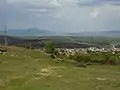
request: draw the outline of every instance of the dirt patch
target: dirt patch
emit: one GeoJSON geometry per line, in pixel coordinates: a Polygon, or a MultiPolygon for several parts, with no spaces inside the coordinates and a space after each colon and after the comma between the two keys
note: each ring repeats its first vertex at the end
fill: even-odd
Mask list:
{"type": "Polygon", "coordinates": [[[52,74],[53,72],[52,68],[48,67],[50,68],[47,68],[41,69],[41,73],[40,74],[44,76],[48,76],[52,74]]]}
{"type": "Polygon", "coordinates": [[[41,79],[41,77],[44,77],[52,75],[55,73],[52,67],[47,67],[49,68],[44,68],[38,71],[37,72],[35,75],[35,79],[38,79],[36,80],[41,79]]]}
{"type": "Polygon", "coordinates": [[[64,76],[62,75],[58,75],[58,78],[62,78],[64,76]]]}
{"type": "Polygon", "coordinates": [[[98,77],[95,79],[102,81],[108,80],[109,79],[105,78],[98,77]]]}

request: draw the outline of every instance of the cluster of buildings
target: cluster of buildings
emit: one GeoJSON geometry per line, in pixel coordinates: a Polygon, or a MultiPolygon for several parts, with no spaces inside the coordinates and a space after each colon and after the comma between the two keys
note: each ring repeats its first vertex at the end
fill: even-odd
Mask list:
{"type": "Polygon", "coordinates": [[[100,48],[94,47],[91,47],[87,48],[78,48],[72,49],[62,48],[58,48],[56,49],[60,52],[59,53],[67,55],[65,56],[74,55],[75,53],[88,54],[90,52],[97,52],[95,53],[100,52],[110,52],[115,53],[116,52],[120,52],[120,48],[111,48],[113,47],[109,48],[100,48]]]}

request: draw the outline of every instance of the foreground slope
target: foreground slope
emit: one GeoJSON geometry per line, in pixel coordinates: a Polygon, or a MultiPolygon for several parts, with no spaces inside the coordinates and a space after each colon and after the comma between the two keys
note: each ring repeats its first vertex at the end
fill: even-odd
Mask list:
{"type": "Polygon", "coordinates": [[[8,53],[4,55],[0,55],[0,90],[120,90],[120,82],[119,84],[120,78],[120,66],[111,66],[97,65],[89,66],[88,68],[84,68],[76,67],[68,62],[66,61],[62,63],[54,60],[50,60],[47,54],[44,53],[39,51],[32,50],[28,50],[21,48],[14,47],[10,47],[8,48],[9,52],[8,53]]]}

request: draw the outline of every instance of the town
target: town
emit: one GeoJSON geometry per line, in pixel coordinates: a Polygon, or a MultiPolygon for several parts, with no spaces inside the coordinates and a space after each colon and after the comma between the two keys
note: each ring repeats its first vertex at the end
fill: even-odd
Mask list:
{"type": "Polygon", "coordinates": [[[60,52],[58,53],[63,53],[64,52],[67,56],[72,55],[74,55],[76,53],[84,54],[88,54],[90,52],[98,53],[99,52],[104,52],[102,53],[107,52],[105,53],[109,52],[113,53],[113,54],[117,52],[118,54],[120,52],[120,48],[111,47],[107,48],[100,48],[94,47],[91,47],[87,48],[78,48],[72,49],[62,48],[58,48],[56,49],[60,52]]]}

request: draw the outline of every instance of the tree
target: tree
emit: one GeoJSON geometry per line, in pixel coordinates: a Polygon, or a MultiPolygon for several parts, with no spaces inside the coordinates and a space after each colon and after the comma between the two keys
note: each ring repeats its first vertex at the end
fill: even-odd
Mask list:
{"type": "Polygon", "coordinates": [[[55,48],[53,44],[51,43],[53,42],[48,41],[50,42],[46,42],[44,48],[46,53],[54,54],[55,52],[55,48]]]}

